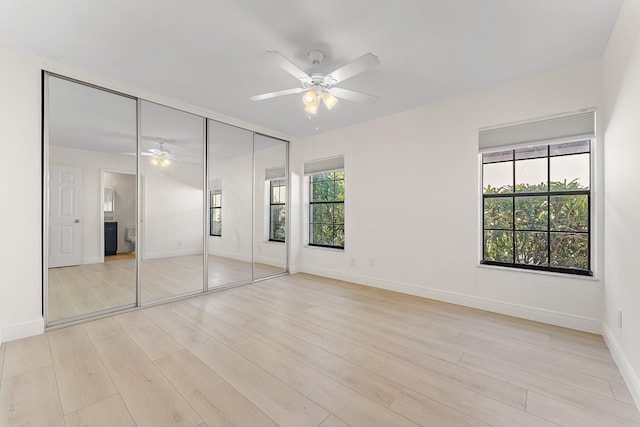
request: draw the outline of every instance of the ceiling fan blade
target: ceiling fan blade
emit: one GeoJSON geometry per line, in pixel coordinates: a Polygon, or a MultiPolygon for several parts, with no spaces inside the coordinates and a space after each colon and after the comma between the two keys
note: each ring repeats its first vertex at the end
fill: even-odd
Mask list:
{"type": "Polygon", "coordinates": [[[377,96],[367,94],[347,89],[337,87],[333,87],[328,91],[333,95],[339,98],[361,103],[366,104],[373,104],[377,102],[378,98],[377,96]]]}
{"type": "Polygon", "coordinates": [[[263,100],[286,95],[300,93],[306,90],[301,87],[299,88],[294,88],[271,92],[253,96],[248,99],[255,101],[263,100]]]}
{"type": "Polygon", "coordinates": [[[368,70],[380,64],[379,58],[371,53],[367,53],[342,67],[328,74],[325,78],[325,82],[331,84],[336,84],[356,75],[368,70]]]}
{"type": "Polygon", "coordinates": [[[279,52],[275,51],[266,51],[265,54],[272,58],[279,66],[292,75],[301,81],[311,83],[311,77],[294,64],[283,55],[279,52]]]}

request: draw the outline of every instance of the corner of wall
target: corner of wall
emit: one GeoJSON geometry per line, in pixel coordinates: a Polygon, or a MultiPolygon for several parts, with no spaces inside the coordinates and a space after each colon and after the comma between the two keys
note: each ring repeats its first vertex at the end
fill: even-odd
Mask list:
{"type": "Polygon", "coordinates": [[[622,376],[636,404],[640,411],[640,376],[635,371],[632,365],[625,355],[615,336],[606,323],[603,326],[604,331],[603,336],[608,347],[616,364],[620,370],[622,376]]]}

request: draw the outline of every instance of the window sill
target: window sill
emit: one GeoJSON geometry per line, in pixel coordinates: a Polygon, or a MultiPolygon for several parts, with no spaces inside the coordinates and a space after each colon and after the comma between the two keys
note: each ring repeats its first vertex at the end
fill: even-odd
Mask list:
{"type": "Polygon", "coordinates": [[[266,244],[279,245],[284,245],[286,242],[271,240],[265,240],[262,242],[266,244]]]}
{"type": "Polygon", "coordinates": [[[502,266],[491,265],[479,263],[475,266],[484,269],[513,272],[534,274],[541,275],[551,276],[568,279],[576,279],[588,281],[600,281],[600,279],[594,274],[590,276],[588,275],[580,275],[540,270],[525,269],[521,268],[502,266]]]}
{"type": "Polygon", "coordinates": [[[344,253],[345,249],[343,248],[339,248],[323,246],[310,245],[308,244],[303,246],[304,247],[302,248],[323,250],[335,252],[340,252],[344,253]]]}

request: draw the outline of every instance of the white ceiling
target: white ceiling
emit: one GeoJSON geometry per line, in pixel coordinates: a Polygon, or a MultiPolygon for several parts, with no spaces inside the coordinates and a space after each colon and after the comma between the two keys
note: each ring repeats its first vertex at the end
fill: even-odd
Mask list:
{"type": "Polygon", "coordinates": [[[403,0],[393,1],[223,0],[101,0],[0,0],[0,43],[54,60],[110,79],[173,97],[203,108],[294,136],[301,137],[354,124],[509,80],[602,56],[623,0],[403,0]],[[375,105],[362,105],[343,100],[330,112],[321,107],[317,116],[309,120],[304,113],[300,94],[256,102],[247,99],[253,95],[297,86],[297,80],[262,56],[263,51],[278,50],[307,72],[329,72],[370,51],[380,58],[381,66],[343,82],[339,86],[380,96],[375,105]],[[320,48],[327,54],[324,62],[315,68],[307,61],[307,51],[320,48]]]}

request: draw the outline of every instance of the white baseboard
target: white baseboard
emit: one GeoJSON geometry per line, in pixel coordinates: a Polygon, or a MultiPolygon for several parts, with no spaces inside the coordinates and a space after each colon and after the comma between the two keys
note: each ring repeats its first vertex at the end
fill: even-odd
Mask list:
{"type": "Polygon", "coordinates": [[[202,255],[203,251],[201,250],[187,250],[183,251],[159,252],[148,252],[142,255],[142,259],[157,259],[164,258],[185,256],[198,255],[202,255]]]}
{"type": "Polygon", "coordinates": [[[81,262],[83,265],[86,264],[94,264],[99,263],[101,262],[100,257],[85,257],[87,258],[82,258],[81,262]]]}
{"type": "Polygon", "coordinates": [[[517,304],[433,288],[391,281],[315,267],[302,267],[301,272],[337,279],[426,298],[479,309],[512,316],[596,334],[602,334],[602,321],[598,319],[517,304]]]}
{"type": "Polygon", "coordinates": [[[42,317],[31,321],[16,325],[5,327],[0,330],[0,343],[11,341],[44,333],[44,321],[42,317]]]}
{"type": "Polygon", "coordinates": [[[638,409],[640,410],[640,377],[631,364],[625,355],[618,342],[615,336],[608,325],[604,324],[603,327],[604,331],[603,336],[615,362],[618,367],[638,409]]]}
{"type": "Polygon", "coordinates": [[[238,254],[238,253],[223,251],[219,251],[215,250],[217,251],[210,251],[209,254],[210,255],[233,259],[236,260],[247,262],[252,262],[253,260],[252,256],[250,255],[238,254]]]}

